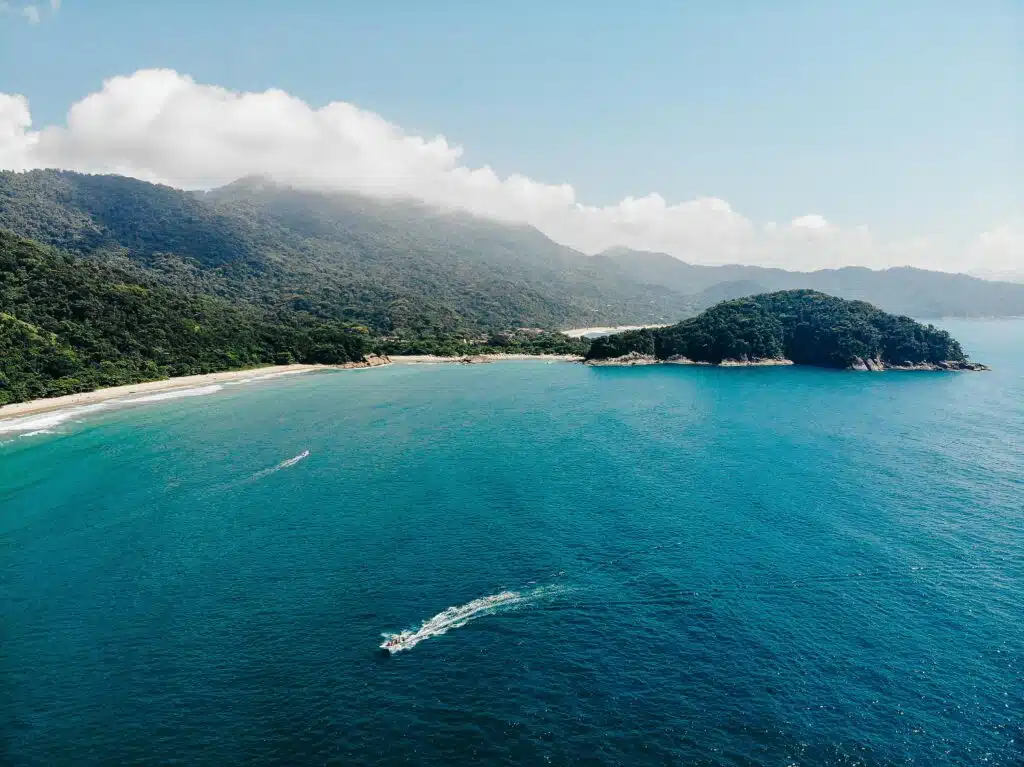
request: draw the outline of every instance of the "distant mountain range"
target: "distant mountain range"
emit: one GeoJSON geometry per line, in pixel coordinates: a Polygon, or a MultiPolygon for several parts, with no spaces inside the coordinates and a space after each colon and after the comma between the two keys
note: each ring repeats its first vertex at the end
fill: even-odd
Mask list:
{"type": "Polygon", "coordinates": [[[722,300],[784,289],[809,288],[845,298],[866,300],[887,311],[923,318],[1024,315],[1024,285],[907,268],[876,271],[856,267],[804,273],[758,267],[691,265],[667,255],[618,248],[593,257],[557,244],[532,227],[503,223],[403,200],[384,200],[347,193],[302,191],[256,178],[244,179],[208,193],[193,193],[117,176],[93,176],[61,171],[34,171],[26,173],[0,172],[0,229],[135,273],[141,282],[152,282],[193,295],[211,296],[280,316],[294,314],[327,320],[362,324],[381,334],[418,335],[485,332],[523,326],[548,328],[676,322],[722,300]]]}
{"type": "MultiPolygon", "coordinates": [[[[975,270],[971,275],[979,278],[992,281],[998,281],[1016,283],[1024,283],[1024,269],[1018,270],[975,270]]],[[[1024,261],[1024,251],[1021,254],[1021,260],[1024,261]]]]}
{"type": "Polygon", "coordinates": [[[768,292],[806,288],[847,299],[867,301],[888,312],[922,318],[1023,316],[1024,312],[1024,285],[984,280],[976,277],[904,267],[877,271],[861,267],[850,267],[809,272],[792,272],[780,269],[741,265],[707,266],[689,264],[666,254],[615,248],[594,257],[608,263],[626,268],[635,280],[672,289],[690,295],[695,308],[704,309],[721,301],[768,292]]]}

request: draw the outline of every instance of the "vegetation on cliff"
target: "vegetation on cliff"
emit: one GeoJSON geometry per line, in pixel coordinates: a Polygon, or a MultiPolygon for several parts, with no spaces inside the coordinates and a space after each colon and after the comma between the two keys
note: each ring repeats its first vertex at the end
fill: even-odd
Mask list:
{"type": "Polygon", "coordinates": [[[627,267],[597,260],[555,243],[530,226],[506,224],[455,211],[444,211],[408,200],[386,200],[346,193],[305,191],[250,177],[202,195],[123,177],[39,170],[24,173],[0,172],[0,228],[92,260],[118,264],[168,288],[244,302],[275,313],[301,312],[321,320],[359,323],[377,334],[402,337],[473,336],[525,326],[549,329],[635,322],[663,322],[692,313],[688,299],[677,291],[632,281],[627,267]]]}
{"type": "Polygon", "coordinates": [[[585,354],[590,342],[538,329],[520,329],[484,336],[445,334],[381,336],[368,327],[293,309],[273,309],[242,300],[231,300],[173,287],[129,263],[77,257],[0,230],[0,405],[158,379],[264,365],[293,363],[338,364],[361,361],[369,353],[461,356],[497,352],[539,354],[585,354]]]}
{"type": "Polygon", "coordinates": [[[865,302],[845,300],[810,290],[790,290],[723,302],[697,316],[665,328],[634,331],[593,340],[587,359],[608,359],[635,352],[666,360],[678,357],[700,362],[720,363],[725,360],[789,359],[795,363],[837,368],[853,367],[866,360],[878,361],[888,366],[908,366],[946,362],[964,363],[966,358],[958,342],[943,330],[919,323],[910,318],[886,313],[865,302]]]}
{"type": "Polygon", "coordinates": [[[255,308],[201,295],[190,295],[157,283],[141,281],[136,271],[74,257],[0,231],[0,405],[34,398],[55,396],[154,379],[242,368],[262,364],[299,362],[332,364],[361,360],[375,342],[365,328],[293,315],[277,317],[255,308]]]}

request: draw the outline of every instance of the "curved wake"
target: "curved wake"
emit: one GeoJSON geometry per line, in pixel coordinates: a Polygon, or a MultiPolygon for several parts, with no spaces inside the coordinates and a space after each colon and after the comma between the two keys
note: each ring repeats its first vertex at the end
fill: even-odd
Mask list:
{"type": "Polygon", "coordinates": [[[379,646],[383,649],[393,653],[411,649],[424,640],[445,634],[450,630],[462,627],[476,618],[501,612],[530,604],[551,591],[550,587],[541,587],[526,593],[507,591],[477,599],[462,605],[449,607],[436,615],[423,622],[419,628],[413,631],[408,630],[395,633],[383,632],[384,641],[379,646]]]}
{"type": "Polygon", "coordinates": [[[287,459],[272,467],[258,472],[249,477],[248,481],[254,481],[260,479],[283,469],[293,466],[310,455],[310,450],[305,450],[293,458],[287,459]]]}

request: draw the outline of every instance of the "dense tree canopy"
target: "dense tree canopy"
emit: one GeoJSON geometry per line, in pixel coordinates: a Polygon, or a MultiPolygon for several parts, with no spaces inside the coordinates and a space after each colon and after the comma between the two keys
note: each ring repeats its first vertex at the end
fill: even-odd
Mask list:
{"type": "Polygon", "coordinates": [[[0,172],[0,228],[96,260],[117,263],[173,289],[243,301],[277,312],[303,312],[317,318],[363,324],[380,333],[408,337],[477,334],[523,326],[549,329],[642,321],[660,322],[689,313],[688,299],[677,291],[632,281],[627,268],[598,261],[555,243],[530,227],[504,224],[453,211],[442,211],[407,200],[380,200],[352,194],[300,191],[258,179],[245,179],[209,193],[196,194],[127,178],[44,170],[23,173],[0,172]]]}
{"type": "Polygon", "coordinates": [[[80,259],[0,231],[0,404],[172,376],[194,374],[284,362],[336,363],[359,360],[375,344],[367,329],[300,316],[273,317],[257,309],[206,296],[191,296],[161,285],[138,282],[138,273],[112,265],[80,259]]]}
{"type": "Polygon", "coordinates": [[[591,345],[587,358],[606,359],[634,352],[653,355],[663,360],[676,356],[714,363],[727,359],[789,359],[796,363],[832,367],[848,367],[858,359],[875,359],[893,365],[962,361],[966,359],[960,345],[946,332],[906,317],[888,314],[862,301],[850,301],[807,290],[791,290],[723,302],[697,316],[666,328],[630,332],[597,339],[591,345]]]}

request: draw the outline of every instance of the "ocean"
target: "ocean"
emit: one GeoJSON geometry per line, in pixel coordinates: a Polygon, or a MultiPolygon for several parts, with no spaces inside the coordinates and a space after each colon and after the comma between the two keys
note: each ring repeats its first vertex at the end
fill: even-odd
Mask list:
{"type": "Polygon", "coordinates": [[[805,368],[726,369],[685,367],[597,368],[541,361],[405,366],[287,377],[46,417],[0,434],[0,762],[11,765],[204,764],[1022,765],[1024,758],[1024,320],[943,323],[991,373],[853,373],[805,368]],[[404,630],[402,651],[385,656],[379,644],[404,630]]]}

